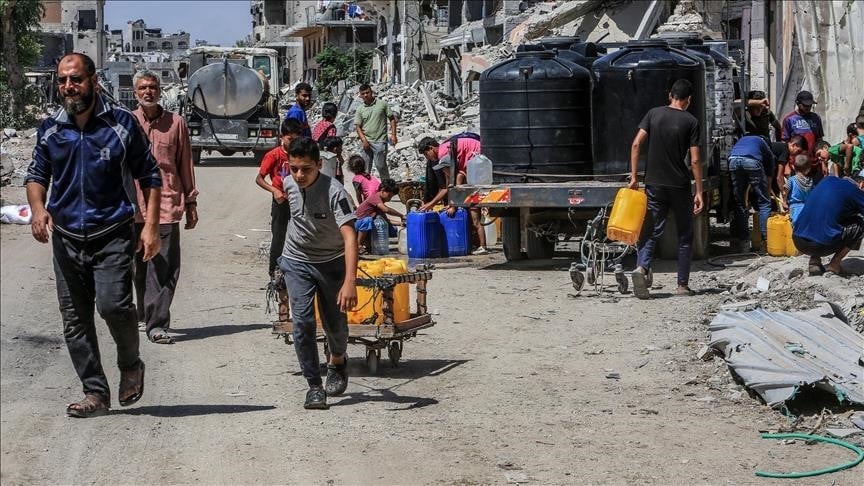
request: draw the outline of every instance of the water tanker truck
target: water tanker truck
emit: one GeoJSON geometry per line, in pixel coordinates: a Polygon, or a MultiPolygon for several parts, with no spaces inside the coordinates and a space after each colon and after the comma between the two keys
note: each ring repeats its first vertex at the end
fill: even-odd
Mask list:
{"type": "Polygon", "coordinates": [[[193,160],[196,164],[200,163],[202,151],[216,152],[229,157],[235,153],[252,154],[258,162],[267,151],[278,144],[279,132],[278,99],[281,75],[278,65],[278,55],[275,50],[259,48],[230,48],[203,46],[190,49],[187,92],[179,110],[186,120],[190,131],[193,160]]]}

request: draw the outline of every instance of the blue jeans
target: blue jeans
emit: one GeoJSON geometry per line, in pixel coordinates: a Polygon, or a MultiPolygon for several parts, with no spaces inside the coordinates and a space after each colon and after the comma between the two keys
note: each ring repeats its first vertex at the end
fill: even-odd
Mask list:
{"type": "Polygon", "coordinates": [[[771,202],[768,195],[768,181],[761,162],[757,160],[744,157],[730,156],[729,163],[734,200],[733,218],[731,230],[732,236],[742,240],[749,240],[747,219],[748,209],[745,205],[748,183],[754,194],[754,200],[749,201],[758,208],[760,223],[760,229],[764,242],[767,232],[767,221],[770,215],[771,207],[771,202]]]}
{"type": "Polygon", "coordinates": [[[336,356],[344,355],[347,348],[348,331],[346,314],[338,308],[337,296],[345,277],[345,264],[344,256],[328,262],[318,263],[306,263],[279,257],[279,265],[284,274],[284,279],[289,297],[293,323],[293,337],[295,349],[302,373],[310,386],[320,386],[322,382],[320,374],[314,301],[317,294],[319,311],[330,352],[336,356]]]}
{"type": "Polygon", "coordinates": [[[361,155],[366,162],[366,169],[368,174],[370,174],[373,166],[377,169],[379,179],[382,180],[390,178],[388,165],[386,160],[388,149],[388,142],[386,138],[384,141],[378,142],[369,141],[370,149],[362,151],[361,155]]]}
{"type": "Polygon", "coordinates": [[[639,241],[637,245],[637,265],[647,270],[650,269],[657,242],[664,232],[669,211],[671,210],[675,218],[678,232],[677,279],[678,285],[685,286],[689,284],[693,234],[693,196],[689,187],[682,188],[646,185],[646,192],[648,199],[648,208],[639,241]]]}

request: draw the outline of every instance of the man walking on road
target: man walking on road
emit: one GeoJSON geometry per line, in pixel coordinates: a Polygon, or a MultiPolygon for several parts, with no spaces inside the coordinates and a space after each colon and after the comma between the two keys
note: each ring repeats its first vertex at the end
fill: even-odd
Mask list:
{"type": "Polygon", "coordinates": [[[686,111],[690,104],[693,91],[692,82],[679,78],[673,85],[669,94],[670,105],[651,109],[640,122],[639,129],[631,147],[631,171],[629,188],[638,189],[638,166],[641,144],[648,139],[645,175],[645,186],[648,199],[648,209],[638,244],[637,267],[632,274],[635,295],[641,299],[649,298],[648,282],[650,278],[651,264],[657,243],[665,228],[668,212],[673,211],[678,231],[678,244],[677,295],[692,295],[689,283],[693,234],[693,216],[703,211],[702,175],[699,147],[699,120],[686,111]],[[691,176],[686,163],[688,153],[695,186],[695,196],[690,192],[691,176]]]}
{"type": "Polygon", "coordinates": [[[110,390],[102,367],[94,319],[94,308],[107,323],[117,347],[117,363],[121,373],[118,398],[121,406],[131,405],[141,398],[144,386],[144,365],[139,356],[139,337],[132,295],[133,266],[136,238],[133,224],[136,198],[133,178],[137,179],[147,201],[147,212],[138,243],[145,262],[154,257],[160,250],[159,219],[161,177],[146,137],[130,111],[115,105],[98,93],[95,64],[88,56],[76,53],[62,57],[57,69],[58,90],[64,109],[42,122],[25,182],[28,200],[33,212],[31,233],[38,242],[47,243],[51,238],[58,300],[64,323],[64,334],[70,356],[83,385],[84,399],[67,406],[66,413],[74,417],[88,417],[103,414],[110,408],[110,390]],[[49,184],[51,188],[51,201],[45,205],[49,184]]]}
{"type": "Polygon", "coordinates": [[[355,127],[363,148],[363,156],[366,161],[367,173],[370,174],[373,166],[378,170],[378,176],[381,181],[390,177],[386,159],[388,146],[387,132],[388,120],[391,134],[390,140],[393,145],[398,144],[397,133],[397,121],[386,102],[375,97],[371,87],[367,84],[362,84],[359,88],[359,95],[364,104],[357,108],[355,115],[355,127]]]}
{"type": "MultiPolygon", "coordinates": [[[[185,230],[194,229],[198,222],[196,189],[189,134],[185,121],[181,116],[166,110],[158,104],[161,93],[159,77],[149,71],[139,71],[135,76],[133,82],[139,106],[133,113],[151,142],[151,152],[159,167],[162,180],[159,223],[160,253],[144,263],[141,253],[135,255],[135,287],[139,321],[145,323],[145,331],[151,343],[172,344],[173,340],[167,333],[171,323],[170,308],[179,277],[181,259],[179,224],[185,212],[186,219],[185,230]]],[[[144,225],[143,215],[148,211],[143,192],[138,190],[138,202],[141,209],[136,216],[136,228],[139,233],[144,225]]]]}

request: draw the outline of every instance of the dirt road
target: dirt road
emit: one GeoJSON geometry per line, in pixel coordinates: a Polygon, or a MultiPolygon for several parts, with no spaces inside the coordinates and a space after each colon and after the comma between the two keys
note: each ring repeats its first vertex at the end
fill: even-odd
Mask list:
{"type": "MultiPolygon", "coordinates": [[[[195,231],[183,231],[183,270],[173,310],[174,346],[141,343],[148,376],[143,400],[128,409],[117,406],[115,352],[104,323],[98,322],[103,358],[116,398],[111,415],[87,420],[65,418],[64,405],[80,398],[80,386],[63,343],[49,247],[35,243],[27,226],[2,225],[2,297],[0,415],[2,433],[1,484],[182,484],[363,484],[475,483],[768,484],[754,475],[754,470],[805,470],[836,463],[847,455],[828,446],[783,445],[759,438],[759,431],[788,425],[785,417],[759,404],[731,381],[723,361],[702,362],[694,356],[706,337],[706,322],[719,297],[710,291],[694,298],[670,298],[674,276],[671,265],[662,265],[656,279],[665,286],[652,301],[639,301],[631,296],[571,298],[566,259],[506,266],[500,253],[467,260],[472,266],[438,269],[430,285],[429,303],[438,324],[406,344],[401,367],[392,370],[385,361],[374,377],[365,369],[361,348],[351,347],[351,382],[345,397],[332,399],[330,411],[303,411],[304,384],[292,348],[272,335],[262,289],[266,264],[257,253],[269,221],[269,199],[253,182],[255,169],[217,158],[198,168],[201,222],[195,231]]],[[[860,471],[850,470],[823,479],[848,485],[860,480],[860,471]]],[[[707,271],[694,276],[695,288],[708,286],[707,271]]],[[[11,201],[24,192],[7,186],[3,197],[11,201]]]]}

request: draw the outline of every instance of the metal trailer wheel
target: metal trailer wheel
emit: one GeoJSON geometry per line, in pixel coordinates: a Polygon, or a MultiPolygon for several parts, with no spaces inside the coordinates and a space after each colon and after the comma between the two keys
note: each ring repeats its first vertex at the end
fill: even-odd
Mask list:
{"type": "Polygon", "coordinates": [[[191,153],[192,159],[194,165],[200,165],[201,161],[201,157],[202,151],[201,149],[192,149],[191,153]]]}
{"type": "Polygon", "coordinates": [[[539,235],[533,231],[528,230],[526,254],[527,258],[532,260],[539,259],[549,259],[553,257],[556,244],[555,240],[550,240],[545,236],[539,235]]]}
{"type": "Polygon", "coordinates": [[[574,288],[578,293],[583,288],[585,281],[585,277],[581,271],[577,270],[570,270],[570,277],[574,288]]]}
{"type": "Polygon", "coordinates": [[[375,349],[371,348],[367,348],[366,360],[366,364],[368,369],[371,374],[377,373],[377,371],[380,359],[380,350],[375,349]]]}
{"type": "Polygon", "coordinates": [[[623,294],[628,291],[629,284],[625,274],[622,272],[615,272],[615,278],[618,284],[618,291],[623,294]]]}
{"type": "Polygon", "coordinates": [[[403,345],[400,341],[391,341],[388,347],[388,356],[390,360],[391,366],[394,368],[398,367],[399,361],[401,357],[402,353],[402,349],[403,345]]]}

